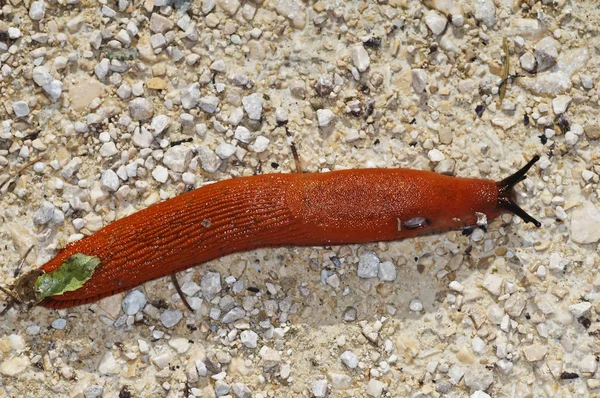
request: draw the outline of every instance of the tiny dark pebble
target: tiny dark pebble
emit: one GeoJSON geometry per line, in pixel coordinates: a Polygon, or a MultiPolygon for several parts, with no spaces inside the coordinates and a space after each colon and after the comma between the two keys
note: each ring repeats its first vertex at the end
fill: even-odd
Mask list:
{"type": "Polygon", "coordinates": [[[128,389],[128,386],[125,385],[120,391],[119,394],[119,398],[131,398],[131,393],[128,389]]]}
{"type": "Polygon", "coordinates": [[[564,380],[575,379],[579,378],[579,375],[573,372],[562,372],[560,376],[560,378],[564,380]]]}
{"type": "Polygon", "coordinates": [[[362,44],[366,47],[373,48],[377,48],[381,46],[382,40],[381,38],[377,37],[372,37],[368,39],[362,44]]]}
{"type": "Polygon", "coordinates": [[[192,142],[193,140],[193,138],[189,137],[191,138],[188,138],[171,142],[170,145],[172,147],[179,145],[183,143],[192,142]]]}
{"type": "Polygon", "coordinates": [[[476,109],[475,107],[475,111],[477,115],[477,116],[481,118],[483,113],[484,112],[486,108],[485,106],[480,104],[481,105],[477,105],[476,109]]]}
{"type": "Polygon", "coordinates": [[[260,290],[258,288],[254,287],[248,287],[247,290],[254,293],[258,293],[260,290]]]}
{"type": "Polygon", "coordinates": [[[341,262],[339,258],[335,256],[331,256],[333,257],[330,257],[331,262],[335,265],[333,266],[339,267],[341,266],[341,262]]]}
{"type": "Polygon", "coordinates": [[[545,135],[546,134],[543,134],[539,136],[541,142],[544,146],[547,143],[548,139],[545,135]]]}
{"type": "Polygon", "coordinates": [[[523,117],[523,121],[525,126],[528,126],[530,121],[528,114],[524,114],[523,117]]]}
{"type": "Polygon", "coordinates": [[[588,328],[591,326],[591,321],[589,318],[585,317],[580,317],[578,320],[581,325],[585,328],[587,329],[588,328]]]}

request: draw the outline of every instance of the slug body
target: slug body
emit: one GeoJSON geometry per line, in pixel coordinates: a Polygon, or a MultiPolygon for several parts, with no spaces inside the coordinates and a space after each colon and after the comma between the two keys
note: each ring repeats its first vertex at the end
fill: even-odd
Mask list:
{"type": "Polygon", "coordinates": [[[494,181],[451,177],[430,172],[404,169],[361,169],[309,174],[274,174],[237,178],[211,184],[155,205],[112,223],[90,236],[70,244],[53,259],[40,268],[49,274],[76,253],[99,257],[101,263],[91,279],[77,290],[46,298],[39,304],[51,308],[62,308],[89,303],[132,288],[144,283],[232,253],[267,247],[336,245],[396,240],[429,233],[474,226],[484,214],[489,221],[507,209],[502,207],[502,189],[494,181]]]}

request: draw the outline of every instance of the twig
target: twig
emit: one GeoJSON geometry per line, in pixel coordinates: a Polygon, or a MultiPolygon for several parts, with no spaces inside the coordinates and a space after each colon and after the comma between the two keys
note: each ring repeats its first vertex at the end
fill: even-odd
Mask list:
{"type": "Polygon", "coordinates": [[[510,67],[509,46],[508,41],[505,37],[503,40],[503,46],[505,55],[504,59],[502,75],[502,81],[499,88],[499,94],[500,104],[503,100],[505,98],[508,78],[509,74],[510,67]]]}
{"type": "Polygon", "coordinates": [[[25,170],[41,160],[44,156],[45,155],[42,155],[28,162],[24,165],[15,173],[11,176],[3,183],[0,186],[0,198],[1,200],[6,193],[7,192],[1,192],[5,189],[3,188],[8,185],[12,180],[16,178],[25,170]]]}
{"type": "Polygon", "coordinates": [[[34,247],[34,245],[31,245],[21,259],[18,264],[17,267],[14,272],[14,278],[18,278],[17,277],[20,273],[23,266],[27,257],[34,247]]]}

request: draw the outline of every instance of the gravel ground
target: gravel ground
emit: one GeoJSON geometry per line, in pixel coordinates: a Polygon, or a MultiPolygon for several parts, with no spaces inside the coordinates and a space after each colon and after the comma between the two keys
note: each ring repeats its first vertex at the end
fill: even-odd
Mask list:
{"type": "Polygon", "coordinates": [[[305,171],[371,167],[408,167],[455,175],[500,180],[538,153],[543,157],[518,190],[520,204],[544,224],[538,229],[507,214],[467,237],[455,232],[392,243],[340,247],[258,250],[217,260],[177,275],[194,313],[187,311],[169,279],[153,281],[130,292],[70,310],[10,309],[0,320],[0,397],[216,397],[583,397],[600,395],[598,365],[600,326],[600,275],[596,273],[600,236],[599,141],[600,11],[596,1],[535,0],[381,0],[377,1],[223,0],[117,0],[7,0],[0,4],[0,282],[9,286],[18,260],[34,245],[23,269],[28,270],[47,262],[58,249],[126,215],[209,182],[246,175],[295,171],[288,135],[295,139],[305,171]]]}

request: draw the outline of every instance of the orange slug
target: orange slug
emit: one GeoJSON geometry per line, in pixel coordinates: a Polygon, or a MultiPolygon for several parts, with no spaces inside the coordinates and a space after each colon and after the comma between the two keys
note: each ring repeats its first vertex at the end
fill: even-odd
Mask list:
{"type": "Polygon", "coordinates": [[[511,176],[497,183],[490,180],[452,177],[431,172],[406,169],[364,169],[302,174],[271,174],[237,178],[214,183],[178,196],[140,211],[110,224],[92,235],[70,244],[37,271],[49,274],[72,256],[78,253],[99,258],[100,264],[91,278],[76,290],[45,298],[38,304],[50,308],[63,308],[85,304],[134,288],[139,285],[233,253],[268,247],[338,245],[397,240],[430,233],[475,227],[508,211],[539,227],[540,223],[515,204],[513,188],[540,157],[535,156],[527,165],[511,176]]]}

